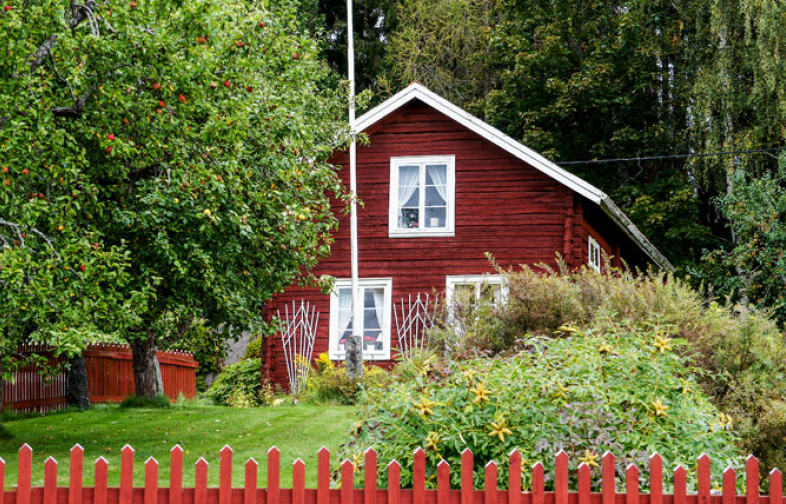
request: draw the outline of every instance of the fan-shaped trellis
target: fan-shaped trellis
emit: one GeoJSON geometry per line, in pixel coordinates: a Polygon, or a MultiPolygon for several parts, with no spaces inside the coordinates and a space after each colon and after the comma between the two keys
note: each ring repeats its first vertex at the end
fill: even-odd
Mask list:
{"type": "Polygon", "coordinates": [[[432,299],[428,293],[424,294],[418,293],[414,301],[411,294],[406,298],[402,298],[400,303],[394,303],[394,310],[399,341],[399,350],[406,359],[412,357],[414,352],[429,349],[431,343],[426,331],[433,326],[437,317],[438,306],[439,304],[437,295],[432,299]]]}
{"type": "Polygon", "coordinates": [[[319,313],[307,302],[301,300],[299,307],[294,300],[290,312],[289,305],[285,305],[285,313],[283,319],[279,309],[278,316],[284,323],[284,329],[282,333],[282,339],[284,354],[291,393],[298,393],[305,387],[311,367],[311,362],[319,317],[319,313]]]}

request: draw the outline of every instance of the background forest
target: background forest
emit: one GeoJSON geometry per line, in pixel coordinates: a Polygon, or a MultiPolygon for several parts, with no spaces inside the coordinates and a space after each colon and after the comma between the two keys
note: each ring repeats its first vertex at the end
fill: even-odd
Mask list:
{"type": "MultiPolygon", "coordinates": [[[[774,307],[783,321],[778,304],[784,287],[783,257],[762,257],[782,245],[782,214],[774,201],[779,193],[778,156],[783,143],[786,108],[786,7],[774,0],[635,0],[618,2],[562,0],[359,0],[354,4],[358,88],[373,93],[372,105],[416,80],[607,192],[678,269],[718,297],[730,296],[774,307]],[[766,184],[759,179],[768,173],[772,177],[766,184]]],[[[326,24],[325,55],[339,74],[346,74],[346,9],[344,0],[318,0],[326,24]]]]}

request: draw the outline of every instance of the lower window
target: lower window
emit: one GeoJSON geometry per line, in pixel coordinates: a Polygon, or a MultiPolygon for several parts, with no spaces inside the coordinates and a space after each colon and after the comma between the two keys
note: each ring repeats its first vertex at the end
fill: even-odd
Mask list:
{"type": "Polygon", "coordinates": [[[356,332],[363,335],[363,359],[380,360],[390,360],[390,322],[392,279],[386,279],[359,279],[360,297],[363,307],[363,316],[359,324],[354,324],[353,315],[351,280],[347,279],[340,279],[336,280],[334,291],[331,296],[330,311],[330,348],[329,353],[331,360],[344,360],[346,353],[346,340],[356,332]]]}
{"type": "Polygon", "coordinates": [[[499,275],[470,275],[466,276],[446,276],[446,289],[445,293],[448,307],[448,317],[451,325],[457,330],[463,331],[461,320],[473,320],[477,318],[477,310],[483,306],[496,305],[507,302],[508,290],[503,277],[499,275]]]}

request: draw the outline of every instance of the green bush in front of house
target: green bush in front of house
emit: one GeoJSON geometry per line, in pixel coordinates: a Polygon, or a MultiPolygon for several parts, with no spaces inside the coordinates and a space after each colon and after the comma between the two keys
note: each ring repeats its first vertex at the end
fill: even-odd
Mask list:
{"type": "MultiPolygon", "coordinates": [[[[702,392],[685,358],[676,351],[685,341],[672,339],[659,327],[643,330],[623,324],[611,324],[603,331],[575,332],[557,339],[524,335],[519,343],[523,351],[513,356],[440,362],[424,360],[419,371],[383,389],[369,390],[351,441],[345,445],[338,459],[348,458],[361,463],[363,451],[373,446],[378,452],[380,461],[398,460],[402,466],[402,484],[410,485],[413,452],[418,446],[426,450],[428,483],[433,487],[437,463],[444,459],[451,465],[451,484],[460,484],[460,453],[467,447],[475,453],[475,484],[482,488],[483,466],[491,460],[499,463],[501,485],[507,480],[507,455],[515,448],[523,455],[524,487],[528,487],[532,463],[544,463],[547,475],[553,474],[555,454],[562,449],[568,453],[572,470],[584,460],[596,469],[602,453],[609,450],[618,456],[618,477],[622,477],[626,464],[635,463],[642,472],[642,481],[647,479],[648,458],[655,450],[663,456],[665,468],[680,464],[689,469],[689,480],[695,480],[695,461],[702,452],[711,456],[716,477],[728,464],[738,468],[742,462],[728,416],[719,412],[702,392]]],[[[386,470],[379,471],[384,484],[386,470]]]]}
{"type": "Polygon", "coordinates": [[[243,407],[264,406],[270,404],[275,397],[274,389],[268,381],[263,381],[261,375],[261,359],[244,359],[237,363],[224,368],[218,378],[207,392],[207,396],[216,404],[228,406],[243,407]]]}

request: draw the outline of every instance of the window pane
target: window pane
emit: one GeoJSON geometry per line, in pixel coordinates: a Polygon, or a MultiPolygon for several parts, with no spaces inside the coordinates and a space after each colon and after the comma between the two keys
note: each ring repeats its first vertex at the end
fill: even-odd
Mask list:
{"type": "Polygon", "coordinates": [[[446,207],[433,207],[425,209],[425,228],[442,228],[446,227],[446,216],[447,214],[446,207]]]}
{"type": "Polygon", "coordinates": [[[407,165],[399,167],[399,187],[420,186],[420,167],[416,165],[407,165]]]}
{"type": "Polygon", "coordinates": [[[419,206],[419,192],[420,192],[418,187],[399,187],[399,206],[402,208],[413,208],[417,209],[419,206]]]}
{"type": "Polygon", "coordinates": [[[405,208],[400,211],[399,221],[398,225],[400,229],[415,229],[419,227],[419,210],[415,208],[405,208]]]}
{"type": "Polygon", "coordinates": [[[427,186],[426,189],[425,206],[445,206],[446,202],[442,194],[446,194],[444,188],[439,188],[431,186],[427,186]]]}
{"type": "Polygon", "coordinates": [[[502,289],[500,285],[489,284],[484,282],[480,287],[480,300],[486,302],[501,302],[501,297],[502,289]]]}
{"type": "Polygon", "coordinates": [[[364,335],[364,351],[380,351],[384,350],[384,344],[381,331],[366,331],[364,335]]]}
{"type": "Polygon", "coordinates": [[[426,184],[430,185],[447,186],[447,165],[426,165],[426,184]]]}

